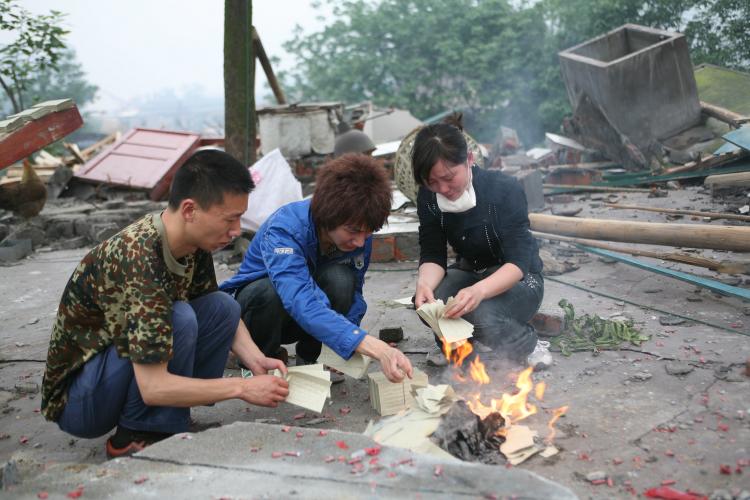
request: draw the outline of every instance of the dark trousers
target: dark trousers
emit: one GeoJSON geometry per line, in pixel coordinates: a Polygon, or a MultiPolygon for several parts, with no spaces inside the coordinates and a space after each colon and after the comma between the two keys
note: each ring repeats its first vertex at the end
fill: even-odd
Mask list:
{"type": "MultiPolygon", "coordinates": [[[[136,430],[169,433],[188,431],[190,408],[147,406],[143,401],[134,376],[132,361],[127,358],[119,358],[114,345],[109,348],[90,359],[81,369],[69,385],[67,401],[57,425],[64,431],[80,438],[94,438],[105,434],[117,425],[136,430]]],[[[168,372],[181,376],[206,379],[222,377],[228,355],[239,321],[239,307],[232,297],[223,292],[214,292],[189,302],[176,302],[173,306],[172,317],[173,339],[173,356],[167,366],[168,372]]]]}
{"type": "MultiPolygon", "coordinates": [[[[296,349],[297,357],[308,363],[314,362],[320,354],[322,345],[320,341],[302,329],[286,310],[270,279],[266,277],[249,283],[238,292],[236,296],[241,308],[241,316],[249,330],[254,341],[266,356],[271,356],[278,352],[281,345],[297,342],[296,349]]],[[[320,267],[313,277],[320,289],[326,294],[334,311],[346,315],[352,307],[356,285],[356,275],[348,265],[334,263],[320,267]]]]}
{"type": "MultiPolygon", "coordinates": [[[[536,332],[528,323],[537,311],[542,301],[544,288],[542,275],[528,273],[524,279],[505,292],[494,297],[482,301],[476,309],[461,316],[474,325],[474,337],[497,353],[516,361],[521,361],[533,351],[537,341],[536,332]]],[[[450,268],[434,293],[435,298],[447,302],[448,298],[457,294],[461,289],[471,286],[492,274],[499,267],[495,266],[481,272],[450,268]]],[[[440,340],[435,338],[440,346],[440,340]]]]}

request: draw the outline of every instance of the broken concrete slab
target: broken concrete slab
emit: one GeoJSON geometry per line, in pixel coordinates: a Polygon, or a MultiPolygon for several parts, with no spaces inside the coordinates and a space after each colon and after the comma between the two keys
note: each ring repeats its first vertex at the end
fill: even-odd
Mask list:
{"type": "Polygon", "coordinates": [[[156,444],[128,459],[118,459],[74,473],[61,466],[51,468],[30,480],[12,488],[15,498],[36,498],[37,492],[66,493],[82,486],[88,498],[131,498],[135,496],[173,497],[178,490],[181,498],[243,497],[304,498],[357,498],[366,497],[413,498],[417,496],[436,498],[516,496],[533,499],[571,499],[578,498],[568,489],[527,470],[458,462],[446,462],[431,456],[391,447],[383,447],[361,434],[331,430],[322,432],[307,428],[282,426],[245,422],[209,430],[196,434],[181,434],[156,444]]]}
{"type": "Polygon", "coordinates": [[[669,137],[700,122],[701,110],[686,38],[683,34],[628,24],[558,53],[567,91],[576,119],[584,128],[577,138],[587,146],[604,151],[609,158],[621,161],[624,166],[643,168],[648,166],[652,157],[658,153],[657,140],[669,137]]]}

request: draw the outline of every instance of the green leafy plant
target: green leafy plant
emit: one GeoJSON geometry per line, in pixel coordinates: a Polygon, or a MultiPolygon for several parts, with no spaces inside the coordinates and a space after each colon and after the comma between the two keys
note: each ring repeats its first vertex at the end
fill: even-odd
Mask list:
{"type": "Polygon", "coordinates": [[[566,356],[579,351],[588,351],[597,352],[603,350],[618,350],[624,342],[637,346],[650,339],[650,335],[645,334],[634,327],[632,320],[623,321],[615,320],[607,320],[595,315],[586,314],[581,316],[576,316],[574,306],[564,298],[557,304],[563,309],[565,318],[565,329],[562,335],[550,339],[551,349],[560,352],[566,356]]]}

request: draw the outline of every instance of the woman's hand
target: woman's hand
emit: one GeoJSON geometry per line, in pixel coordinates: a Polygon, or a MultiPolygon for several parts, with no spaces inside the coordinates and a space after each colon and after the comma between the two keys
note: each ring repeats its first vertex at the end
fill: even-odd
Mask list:
{"type": "Polygon", "coordinates": [[[417,283],[417,286],[415,296],[415,308],[418,309],[425,303],[430,303],[435,301],[433,290],[429,286],[417,283]]]}
{"type": "Polygon", "coordinates": [[[408,358],[401,351],[370,335],[366,335],[355,351],[380,361],[382,371],[388,380],[392,382],[401,382],[405,375],[412,379],[413,373],[413,368],[408,358]]]}
{"type": "Polygon", "coordinates": [[[485,297],[478,283],[472,286],[462,289],[456,294],[449,308],[444,311],[444,316],[451,319],[458,318],[476,309],[485,297]]]}
{"type": "Polygon", "coordinates": [[[388,380],[395,383],[402,382],[405,376],[412,378],[413,374],[413,370],[409,359],[399,350],[395,348],[389,347],[380,353],[379,360],[382,371],[388,380]]]}

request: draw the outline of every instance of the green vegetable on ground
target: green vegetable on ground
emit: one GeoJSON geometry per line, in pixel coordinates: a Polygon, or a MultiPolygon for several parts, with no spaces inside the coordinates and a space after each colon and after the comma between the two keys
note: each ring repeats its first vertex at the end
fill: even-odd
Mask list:
{"type": "Polygon", "coordinates": [[[585,351],[598,352],[602,350],[619,350],[624,342],[637,346],[650,339],[650,335],[642,333],[639,329],[635,328],[632,321],[607,320],[595,315],[586,314],[576,317],[574,306],[563,298],[558,304],[563,309],[565,316],[565,329],[561,335],[550,339],[551,350],[561,352],[564,356],[569,356],[574,352],[585,351]]]}

